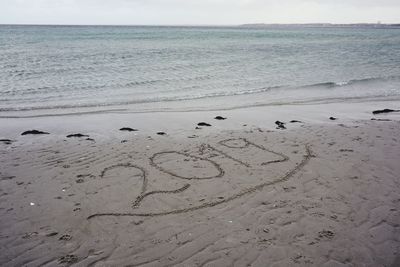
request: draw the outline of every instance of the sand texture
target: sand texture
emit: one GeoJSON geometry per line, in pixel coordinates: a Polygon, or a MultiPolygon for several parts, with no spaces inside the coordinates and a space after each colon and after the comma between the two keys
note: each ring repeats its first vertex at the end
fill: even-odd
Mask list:
{"type": "Polygon", "coordinates": [[[1,266],[265,266],[400,266],[400,232],[400,121],[356,120],[344,123],[337,121],[325,124],[299,122],[285,130],[244,126],[240,129],[211,131],[207,128],[192,130],[180,135],[167,134],[121,133],[121,136],[104,140],[89,140],[85,137],[68,138],[45,135],[23,137],[20,141],[0,143],[0,222],[1,266]]]}

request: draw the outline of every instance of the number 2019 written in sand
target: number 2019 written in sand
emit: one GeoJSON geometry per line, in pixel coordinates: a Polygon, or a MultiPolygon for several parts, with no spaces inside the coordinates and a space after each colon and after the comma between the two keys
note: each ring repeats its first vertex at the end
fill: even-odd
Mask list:
{"type": "Polygon", "coordinates": [[[169,177],[161,183],[164,187],[168,187],[165,182],[174,184],[172,188],[167,190],[148,190],[149,184],[149,174],[144,167],[129,163],[119,164],[105,168],[99,176],[104,179],[112,169],[128,168],[137,173],[141,183],[140,191],[131,205],[135,212],[123,212],[107,211],[90,215],[87,219],[106,216],[126,216],[149,217],[183,213],[216,206],[255,192],[267,186],[286,181],[304,167],[313,156],[310,147],[305,144],[304,155],[298,156],[297,162],[290,164],[288,155],[271,150],[242,138],[222,140],[214,146],[204,144],[199,147],[196,155],[177,151],[167,151],[155,153],[149,158],[151,166],[165,176],[169,177]],[[266,168],[272,164],[278,163],[286,164],[282,169],[287,171],[282,174],[275,174],[273,179],[264,176],[269,173],[266,168]],[[231,168],[222,168],[229,163],[231,168]],[[158,199],[157,204],[152,203],[158,199]]]}

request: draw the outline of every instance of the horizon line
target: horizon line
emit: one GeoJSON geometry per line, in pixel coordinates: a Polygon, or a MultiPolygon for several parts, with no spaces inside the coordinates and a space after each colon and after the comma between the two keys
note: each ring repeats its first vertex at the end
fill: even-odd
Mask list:
{"type": "Polygon", "coordinates": [[[308,25],[313,26],[358,26],[400,26],[400,22],[396,23],[363,22],[355,23],[341,23],[319,22],[311,22],[307,23],[254,23],[232,24],[62,24],[40,23],[0,23],[0,26],[109,26],[144,27],[229,27],[252,26],[304,26],[308,25]]]}

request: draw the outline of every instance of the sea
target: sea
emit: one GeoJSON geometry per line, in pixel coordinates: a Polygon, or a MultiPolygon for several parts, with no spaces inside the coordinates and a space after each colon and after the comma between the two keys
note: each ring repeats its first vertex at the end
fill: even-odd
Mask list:
{"type": "Polygon", "coordinates": [[[66,113],[82,110],[128,110],[134,112],[165,110],[195,110],[230,109],[263,105],[292,105],[334,102],[400,100],[400,29],[396,28],[274,26],[268,27],[238,27],[100,26],[46,26],[0,25],[0,113],[15,112],[33,112],[50,113],[54,110],[61,110],[66,113]]]}

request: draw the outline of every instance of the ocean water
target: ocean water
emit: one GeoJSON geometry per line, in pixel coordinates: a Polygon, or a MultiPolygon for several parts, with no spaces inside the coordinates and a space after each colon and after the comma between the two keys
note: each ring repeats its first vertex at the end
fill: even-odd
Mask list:
{"type": "Polygon", "coordinates": [[[280,27],[276,28],[206,27],[50,26],[4,26],[0,27],[0,112],[15,111],[46,111],[50,109],[77,110],[85,108],[110,109],[123,106],[134,111],[168,109],[199,109],[230,108],[257,105],[303,104],[328,101],[358,101],[380,99],[400,99],[400,29],[333,28],[280,27]]]}

